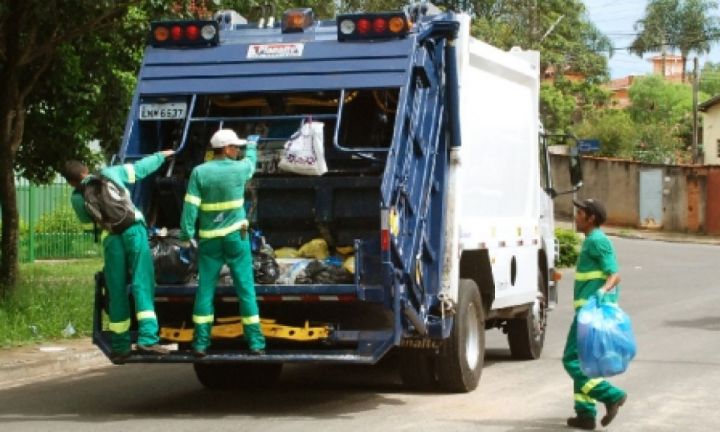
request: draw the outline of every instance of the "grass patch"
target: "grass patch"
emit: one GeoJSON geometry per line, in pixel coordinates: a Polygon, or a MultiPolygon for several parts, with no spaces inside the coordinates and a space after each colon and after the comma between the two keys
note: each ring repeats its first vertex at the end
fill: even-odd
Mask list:
{"type": "Polygon", "coordinates": [[[100,258],[71,261],[41,262],[21,264],[19,283],[13,295],[6,299],[0,301],[0,347],[8,347],[61,339],[65,338],[63,331],[70,322],[77,332],[72,337],[91,336],[94,293],[94,274],[101,269],[103,264],[100,258]]]}

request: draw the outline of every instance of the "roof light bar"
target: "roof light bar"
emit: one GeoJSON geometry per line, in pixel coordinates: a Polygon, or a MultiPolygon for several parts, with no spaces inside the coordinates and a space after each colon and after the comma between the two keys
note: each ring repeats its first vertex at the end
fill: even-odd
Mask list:
{"type": "Polygon", "coordinates": [[[187,21],[172,21],[152,22],[149,38],[149,44],[155,47],[187,47],[214,46],[218,44],[219,38],[218,23],[211,20],[191,20],[187,21]]]}
{"type": "Polygon", "coordinates": [[[410,22],[408,16],[403,12],[394,12],[390,13],[360,14],[345,14],[337,16],[338,41],[367,40],[383,40],[407,37],[410,27],[410,22]]]}

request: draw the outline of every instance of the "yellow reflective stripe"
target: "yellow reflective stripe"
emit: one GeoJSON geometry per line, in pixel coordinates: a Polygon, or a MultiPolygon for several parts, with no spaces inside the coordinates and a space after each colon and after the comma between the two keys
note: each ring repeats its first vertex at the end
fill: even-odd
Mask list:
{"type": "Polygon", "coordinates": [[[583,394],[576,393],[574,396],[575,401],[583,403],[593,404],[597,401],[594,398],[587,396],[583,394]]]}
{"type": "Polygon", "coordinates": [[[206,211],[220,211],[238,208],[242,207],[244,203],[244,199],[237,200],[231,201],[212,203],[204,203],[200,205],[200,209],[206,211]]]}
{"type": "Polygon", "coordinates": [[[156,319],[156,315],[154,311],[141,311],[136,314],[136,316],[138,320],[147,319],[156,319]]]}
{"type": "Polygon", "coordinates": [[[134,166],[131,164],[125,164],[124,167],[127,173],[128,179],[128,183],[133,184],[134,184],[136,180],[136,176],[134,166]]]}
{"type": "Polygon", "coordinates": [[[199,324],[213,323],[214,321],[214,315],[193,315],[192,318],[194,323],[199,324]]]}
{"type": "Polygon", "coordinates": [[[131,322],[130,318],[126,320],[121,322],[110,322],[109,325],[109,330],[117,334],[125,333],[126,332],[130,329],[131,322]]]}
{"type": "Polygon", "coordinates": [[[100,236],[100,240],[103,241],[111,234],[106,230],[102,230],[100,236]]]}
{"type": "Polygon", "coordinates": [[[186,195],[184,199],[184,201],[197,206],[200,206],[201,202],[201,199],[198,197],[193,195],[187,194],[186,195]]]}
{"type": "Polygon", "coordinates": [[[92,223],[85,223],[81,224],[81,226],[82,229],[87,231],[88,230],[93,230],[94,228],[94,224],[92,223]]]}
{"type": "Polygon", "coordinates": [[[260,321],[260,319],[258,315],[252,315],[254,316],[245,317],[241,317],[242,323],[245,324],[258,324],[260,321]]]}
{"type": "Polygon", "coordinates": [[[575,281],[585,281],[597,279],[607,279],[607,275],[599,270],[598,271],[582,272],[577,272],[575,275],[575,281]]]}
{"type": "Polygon", "coordinates": [[[590,379],[581,389],[582,393],[587,394],[594,388],[598,385],[604,381],[604,379],[600,378],[593,378],[595,379],[590,379]]]}
{"type": "Polygon", "coordinates": [[[199,230],[199,238],[211,238],[222,237],[233,232],[249,225],[247,220],[242,220],[225,228],[210,230],[199,230]]]}

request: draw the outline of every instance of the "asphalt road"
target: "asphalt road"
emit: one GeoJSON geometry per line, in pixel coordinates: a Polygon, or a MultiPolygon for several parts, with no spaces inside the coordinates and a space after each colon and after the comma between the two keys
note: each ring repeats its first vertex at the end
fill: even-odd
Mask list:
{"type": "MultiPolygon", "coordinates": [[[[489,432],[564,431],[565,418],[572,413],[572,386],[560,363],[566,332],[571,319],[571,272],[566,272],[560,291],[561,305],[552,315],[545,350],[539,361],[523,362],[511,361],[504,337],[497,330],[489,333],[487,361],[479,389],[471,393],[454,395],[409,393],[399,384],[392,358],[375,367],[342,367],[294,366],[286,368],[278,386],[254,392],[206,391],[196,381],[190,365],[131,365],[101,368],[94,371],[0,391],[0,431],[286,431],[485,431],[489,432]]],[[[622,286],[621,305],[632,316],[640,351],[627,373],[611,381],[629,391],[628,402],[608,431],[717,431],[720,427],[720,258],[720,247],[614,238],[621,265],[622,286]]]]}

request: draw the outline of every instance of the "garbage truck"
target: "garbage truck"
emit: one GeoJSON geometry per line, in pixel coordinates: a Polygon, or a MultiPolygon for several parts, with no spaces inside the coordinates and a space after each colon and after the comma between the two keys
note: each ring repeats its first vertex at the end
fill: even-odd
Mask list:
{"type": "MultiPolygon", "coordinates": [[[[539,118],[539,53],[515,48],[505,52],[470,36],[470,15],[418,9],[394,12],[341,14],[331,21],[318,20],[309,8],[287,10],[276,23],[251,23],[236,11],[219,11],[214,19],[152,22],[121,146],[112,163],[128,164],[161,149],[176,148],[176,157],[132,189],[132,199],[145,215],[149,229],[178,229],[190,171],[208,158],[210,136],[221,127],[258,142],[258,164],[244,196],[250,225],[273,250],[294,249],[320,239],[332,256],[348,264],[350,278],[300,282],[291,278],[254,284],[268,350],[263,355],[251,355],[243,340],[237,301],[230,279],[221,277],[217,286],[211,348],[203,359],[191,356],[192,310],[197,278],[159,281],[154,298],[163,342],[172,348],[168,355],[156,356],[133,352],[125,363],[192,363],[199,382],[210,388],[273,382],[288,363],[375,364],[388,355],[398,356],[399,377],[409,388],[467,393],[477,387],[484,363],[486,329],[504,330],[513,359],[537,359],[542,353],[549,312],[557,302],[557,244],[554,234],[553,199],[559,192],[553,188],[547,144],[539,118]],[[307,122],[321,125],[318,142],[326,171],[320,175],[302,175],[280,169],[290,138],[307,122]]],[[[107,298],[102,273],[97,274],[93,341],[107,356],[111,352],[106,320],[107,298]]],[[[580,184],[579,163],[571,156],[568,171],[575,186],[580,184]]],[[[286,263],[277,257],[278,265],[295,266],[300,259],[286,263]]]]}

